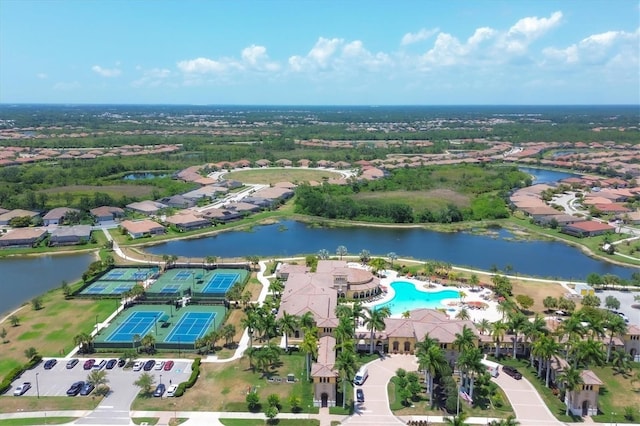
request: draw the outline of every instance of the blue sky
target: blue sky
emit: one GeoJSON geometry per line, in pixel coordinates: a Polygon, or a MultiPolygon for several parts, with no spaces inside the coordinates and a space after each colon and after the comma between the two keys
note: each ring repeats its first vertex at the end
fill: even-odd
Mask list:
{"type": "Polygon", "coordinates": [[[162,1],[0,0],[0,103],[262,104],[347,105],[577,104],[640,104],[640,2],[636,0],[566,0],[562,1],[520,0],[408,0],[396,1],[356,0],[162,1]]]}

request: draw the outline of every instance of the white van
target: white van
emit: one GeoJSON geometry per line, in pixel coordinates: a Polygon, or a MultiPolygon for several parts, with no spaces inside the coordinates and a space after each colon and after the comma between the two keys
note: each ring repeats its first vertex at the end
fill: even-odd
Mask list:
{"type": "Polygon", "coordinates": [[[178,386],[176,384],[171,384],[167,390],[166,395],[168,397],[174,397],[175,392],[178,386]]]}
{"type": "Polygon", "coordinates": [[[486,368],[487,372],[493,377],[498,377],[500,364],[497,363],[486,359],[482,359],[481,362],[486,368]]]}
{"type": "Polygon", "coordinates": [[[368,370],[366,366],[362,366],[358,371],[355,376],[354,379],[354,384],[358,385],[362,385],[366,380],[368,376],[368,370]]]}

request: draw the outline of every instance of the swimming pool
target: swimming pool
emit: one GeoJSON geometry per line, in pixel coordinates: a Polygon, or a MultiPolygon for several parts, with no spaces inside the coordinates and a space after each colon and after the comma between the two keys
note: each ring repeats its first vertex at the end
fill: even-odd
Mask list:
{"type": "Polygon", "coordinates": [[[440,302],[445,299],[459,299],[459,292],[456,290],[442,290],[431,292],[420,291],[412,283],[400,281],[390,283],[395,292],[394,298],[381,304],[376,305],[376,309],[387,306],[391,311],[391,316],[400,316],[403,312],[423,308],[435,309],[438,308],[446,308],[440,302]]]}

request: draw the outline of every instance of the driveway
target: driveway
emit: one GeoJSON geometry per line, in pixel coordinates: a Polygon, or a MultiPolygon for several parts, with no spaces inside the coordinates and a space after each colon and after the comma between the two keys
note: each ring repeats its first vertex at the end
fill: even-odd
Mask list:
{"type": "Polygon", "coordinates": [[[517,419],[521,426],[538,426],[542,425],[549,426],[563,426],[564,424],[556,419],[545,404],[538,393],[530,382],[524,377],[520,380],[515,379],[506,374],[501,371],[500,376],[491,379],[500,386],[507,396],[514,410],[517,419]]]}
{"type": "Polygon", "coordinates": [[[387,391],[387,384],[394,375],[397,368],[402,368],[408,371],[417,371],[416,357],[407,355],[394,355],[371,362],[368,365],[369,376],[362,386],[365,398],[365,403],[356,403],[354,415],[348,418],[343,424],[350,425],[397,425],[405,424],[395,416],[390,409],[387,391]]]}

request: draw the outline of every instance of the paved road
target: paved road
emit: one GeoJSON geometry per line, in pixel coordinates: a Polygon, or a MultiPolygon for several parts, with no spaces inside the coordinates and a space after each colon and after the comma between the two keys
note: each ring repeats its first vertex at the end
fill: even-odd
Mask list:
{"type": "Polygon", "coordinates": [[[524,377],[520,380],[516,380],[506,374],[502,373],[496,378],[492,378],[505,392],[513,408],[517,418],[521,426],[563,426],[564,424],[556,419],[545,404],[531,383],[524,377]]]}
{"type": "Polygon", "coordinates": [[[356,404],[355,414],[343,423],[347,425],[384,425],[405,424],[392,413],[389,407],[389,403],[387,391],[387,384],[394,375],[398,368],[403,368],[408,371],[413,371],[417,369],[416,357],[407,355],[393,355],[372,362],[368,364],[369,376],[365,382],[361,387],[364,391],[365,399],[364,403],[356,404]]]}

